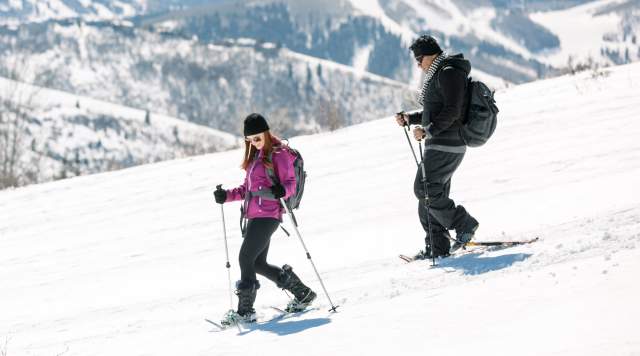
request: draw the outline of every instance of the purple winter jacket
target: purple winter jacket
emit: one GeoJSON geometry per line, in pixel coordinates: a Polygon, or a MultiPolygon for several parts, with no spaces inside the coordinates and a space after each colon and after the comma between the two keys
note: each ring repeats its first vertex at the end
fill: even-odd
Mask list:
{"type": "MultiPolygon", "coordinates": [[[[245,196],[247,192],[256,192],[262,190],[269,192],[272,185],[271,181],[267,175],[266,168],[262,161],[264,154],[261,149],[258,153],[258,158],[253,160],[250,164],[243,184],[236,188],[227,190],[227,195],[226,202],[244,200],[245,196]]],[[[286,149],[281,146],[274,146],[272,154],[272,162],[274,166],[274,171],[277,175],[280,183],[285,188],[285,199],[295,193],[296,186],[295,175],[293,164],[296,157],[286,149]]],[[[252,196],[249,202],[246,211],[246,216],[248,219],[257,218],[274,218],[280,220],[284,212],[284,208],[280,206],[279,201],[257,196],[252,196]]]]}

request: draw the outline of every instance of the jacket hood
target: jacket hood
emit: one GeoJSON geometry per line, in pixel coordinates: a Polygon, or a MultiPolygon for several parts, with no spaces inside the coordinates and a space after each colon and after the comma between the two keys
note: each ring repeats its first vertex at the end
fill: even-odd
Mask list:
{"type": "Polygon", "coordinates": [[[463,54],[458,54],[452,55],[444,59],[441,69],[447,66],[451,66],[455,68],[464,71],[468,77],[471,70],[471,65],[468,60],[464,58],[463,54]]]}

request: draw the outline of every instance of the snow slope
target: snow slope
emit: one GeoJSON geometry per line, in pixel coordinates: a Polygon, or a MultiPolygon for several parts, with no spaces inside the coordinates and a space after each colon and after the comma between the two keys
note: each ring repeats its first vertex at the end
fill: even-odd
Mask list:
{"type": "MultiPolygon", "coordinates": [[[[637,59],[634,47],[635,43],[631,43],[631,36],[624,35],[625,40],[620,39],[618,44],[608,44],[607,36],[622,37],[622,21],[623,14],[612,12],[598,13],[608,6],[623,3],[625,1],[613,0],[601,0],[564,10],[535,13],[531,15],[532,19],[549,29],[560,38],[560,48],[542,57],[543,61],[556,66],[566,65],[571,56],[574,61],[584,61],[588,58],[601,62],[603,56],[601,49],[611,47],[623,51],[629,46],[632,50],[631,55],[637,59]]],[[[634,8],[632,12],[639,13],[634,8]]]]}
{"type": "MultiPolygon", "coordinates": [[[[489,145],[469,151],[454,180],[452,195],[482,222],[477,240],[541,238],[536,244],[442,260],[435,269],[426,260],[406,265],[396,257],[398,253],[412,253],[423,247],[423,233],[418,225],[412,187],[415,165],[402,132],[388,117],[330,133],[292,139],[292,144],[303,152],[309,176],[298,218],[305,241],[335,303],[341,305],[337,315],[326,312],[329,306],[297,239],[276,232],[269,252],[273,264],[289,263],[319,294],[317,308],[301,316],[213,333],[202,318],[219,318],[230,307],[220,209],[210,195],[218,182],[230,188],[240,182],[243,175],[238,166],[242,153],[236,150],[0,192],[0,329],[0,350],[10,355],[283,355],[303,353],[311,355],[597,355],[640,355],[640,339],[637,333],[639,287],[635,280],[640,267],[640,190],[636,187],[640,174],[640,96],[640,65],[634,64],[598,72],[588,72],[520,86],[499,92],[500,126],[489,145]]],[[[239,276],[236,258],[240,244],[237,203],[225,205],[233,279],[239,276]]],[[[274,314],[268,306],[286,304],[286,295],[264,279],[255,307],[266,321],[274,314]]]]}

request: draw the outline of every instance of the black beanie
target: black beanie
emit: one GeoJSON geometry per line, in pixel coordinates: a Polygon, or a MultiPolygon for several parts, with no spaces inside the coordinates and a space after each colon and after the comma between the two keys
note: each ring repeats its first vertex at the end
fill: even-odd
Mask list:
{"type": "Polygon", "coordinates": [[[265,118],[261,115],[257,113],[252,113],[245,118],[244,123],[244,136],[249,136],[258,134],[269,130],[269,127],[265,118]]]}
{"type": "Polygon", "coordinates": [[[424,56],[424,55],[428,56],[443,53],[437,41],[434,37],[427,35],[423,35],[416,39],[410,47],[414,54],[414,57],[424,56]]]}

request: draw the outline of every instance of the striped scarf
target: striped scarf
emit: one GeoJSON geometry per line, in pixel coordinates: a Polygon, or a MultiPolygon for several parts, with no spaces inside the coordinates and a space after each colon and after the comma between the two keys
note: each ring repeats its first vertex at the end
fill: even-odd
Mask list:
{"type": "Polygon", "coordinates": [[[440,67],[445,58],[447,58],[447,52],[443,52],[436,57],[428,69],[423,82],[422,88],[418,96],[418,101],[422,106],[424,103],[424,99],[427,94],[429,84],[434,75],[440,67]]]}

